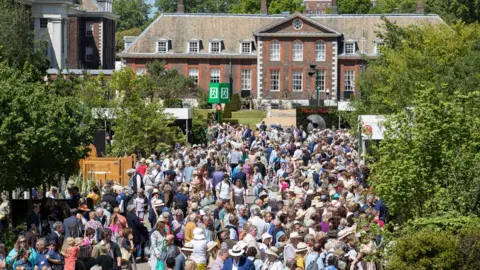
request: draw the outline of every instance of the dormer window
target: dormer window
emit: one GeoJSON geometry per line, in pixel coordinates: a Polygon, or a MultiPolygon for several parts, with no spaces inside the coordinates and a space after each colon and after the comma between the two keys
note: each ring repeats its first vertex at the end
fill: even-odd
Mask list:
{"type": "Polygon", "coordinates": [[[252,42],[246,41],[242,42],[241,43],[241,53],[244,54],[250,54],[252,51],[252,42]]]}
{"type": "Polygon", "coordinates": [[[222,40],[220,39],[212,39],[211,41],[210,39],[209,52],[212,54],[220,54],[222,50],[222,40]]]}
{"type": "Polygon", "coordinates": [[[200,40],[194,39],[196,40],[190,40],[188,44],[188,52],[191,53],[199,53],[200,51],[200,40]]]}
{"type": "Polygon", "coordinates": [[[345,41],[344,48],[344,53],[348,55],[356,54],[355,53],[356,51],[355,46],[356,48],[355,43],[354,41],[347,41],[346,43],[345,41]]]}
{"type": "Polygon", "coordinates": [[[167,53],[168,51],[168,42],[166,41],[159,41],[158,43],[157,52],[160,53],[167,53]]]}
{"type": "Polygon", "coordinates": [[[381,53],[381,50],[384,45],[385,47],[385,43],[380,39],[376,39],[374,42],[374,54],[377,55],[381,53]]]}
{"type": "Polygon", "coordinates": [[[157,42],[157,53],[165,54],[168,53],[171,48],[170,47],[170,39],[166,37],[162,37],[164,38],[160,38],[157,42]]]}

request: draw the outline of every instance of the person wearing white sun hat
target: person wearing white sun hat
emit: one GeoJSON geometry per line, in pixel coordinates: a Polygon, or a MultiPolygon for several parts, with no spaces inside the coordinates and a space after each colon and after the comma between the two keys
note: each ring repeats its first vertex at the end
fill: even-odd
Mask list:
{"type": "Polygon", "coordinates": [[[193,252],[191,256],[191,259],[195,261],[199,270],[205,270],[206,268],[207,256],[206,258],[207,250],[207,242],[204,235],[204,230],[198,227],[193,230],[193,241],[192,239],[191,243],[193,246],[193,252]]]}
{"type": "Polygon", "coordinates": [[[279,259],[279,252],[278,248],[274,247],[271,247],[266,251],[267,259],[260,270],[281,270],[285,269],[283,264],[279,259]]]}
{"type": "Polygon", "coordinates": [[[245,255],[244,257],[244,251],[240,246],[236,245],[235,245],[228,251],[230,256],[225,262],[223,266],[223,270],[230,270],[234,269],[241,270],[254,270],[255,268],[253,263],[250,259],[249,261],[245,255]]]}

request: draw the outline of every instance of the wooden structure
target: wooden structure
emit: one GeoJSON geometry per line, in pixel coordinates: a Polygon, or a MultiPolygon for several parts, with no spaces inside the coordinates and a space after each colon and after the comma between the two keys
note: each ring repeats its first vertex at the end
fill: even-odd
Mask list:
{"type": "Polygon", "coordinates": [[[123,157],[97,157],[96,150],[94,145],[90,145],[91,150],[88,157],[80,160],[80,167],[82,175],[84,180],[93,180],[101,186],[106,180],[112,180],[123,186],[127,186],[129,179],[126,170],[130,169],[135,167],[136,160],[136,156],[134,155],[123,157]]]}

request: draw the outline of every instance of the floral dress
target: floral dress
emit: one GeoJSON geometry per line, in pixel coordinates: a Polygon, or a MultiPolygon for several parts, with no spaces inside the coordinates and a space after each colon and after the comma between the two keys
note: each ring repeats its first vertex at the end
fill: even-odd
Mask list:
{"type": "Polygon", "coordinates": [[[164,268],[164,264],[161,257],[162,254],[166,254],[167,249],[166,246],[166,241],[165,236],[161,234],[158,230],[154,230],[156,231],[152,233],[150,241],[151,243],[150,251],[151,253],[150,259],[151,257],[151,269],[154,270],[163,270],[164,268]]]}

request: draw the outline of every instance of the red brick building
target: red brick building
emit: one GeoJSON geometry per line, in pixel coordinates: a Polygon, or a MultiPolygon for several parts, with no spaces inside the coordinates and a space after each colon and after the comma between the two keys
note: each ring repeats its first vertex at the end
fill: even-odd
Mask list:
{"type": "Polygon", "coordinates": [[[327,14],[330,9],[332,5],[333,0],[305,0],[303,1],[304,9],[304,14],[314,14],[318,15],[323,14],[327,14]]]}
{"type": "Polygon", "coordinates": [[[112,0],[16,0],[30,6],[34,20],[34,26],[36,39],[44,42],[45,48],[45,53],[50,59],[50,67],[56,69],[115,69],[115,22],[118,16],[112,13],[112,0]]]}
{"type": "MultiPolygon", "coordinates": [[[[309,100],[315,99],[317,84],[325,105],[333,105],[340,100],[346,100],[353,94],[357,94],[356,79],[365,64],[365,58],[376,56],[382,43],[376,36],[375,31],[381,31],[381,15],[306,15],[302,14],[284,15],[237,15],[215,14],[183,14],[177,13],[161,15],[119,55],[126,66],[130,67],[140,74],[146,73],[146,63],[154,60],[165,61],[167,68],[175,68],[185,75],[193,77],[201,88],[208,89],[210,82],[231,82],[233,92],[251,95],[253,99],[276,103],[281,99],[288,99],[295,103],[308,104],[309,100]]],[[[409,15],[393,14],[385,17],[401,25],[428,23],[433,24],[443,23],[438,15],[409,15]]]]}

